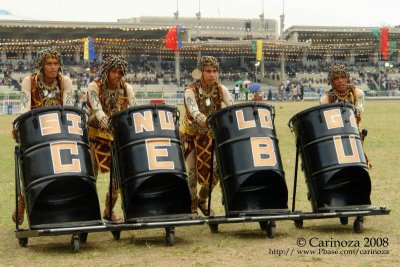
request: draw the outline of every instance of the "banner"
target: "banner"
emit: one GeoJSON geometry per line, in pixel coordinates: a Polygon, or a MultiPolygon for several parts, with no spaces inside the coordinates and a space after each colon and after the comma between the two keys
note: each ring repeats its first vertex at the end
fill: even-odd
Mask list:
{"type": "Polygon", "coordinates": [[[380,33],[378,28],[373,28],[372,31],[373,36],[378,40],[380,39],[380,33]]]}
{"type": "Polygon", "coordinates": [[[384,60],[388,60],[389,54],[388,40],[389,38],[389,29],[387,28],[381,28],[380,31],[381,39],[380,44],[380,48],[382,56],[384,60]]]}
{"type": "Polygon", "coordinates": [[[171,27],[168,31],[166,36],[165,43],[166,48],[168,48],[172,50],[177,51],[182,48],[182,40],[180,34],[182,29],[182,25],[180,23],[179,25],[171,27]]]}
{"type": "Polygon", "coordinates": [[[88,38],[84,38],[84,60],[92,60],[96,59],[96,54],[95,52],[93,38],[89,37],[88,38]]]}
{"type": "Polygon", "coordinates": [[[257,61],[262,61],[263,57],[263,50],[262,52],[263,46],[263,41],[261,40],[257,40],[256,47],[257,47],[256,58],[257,61]]]}
{"type": "Polygon", "coordinates": [[[396,41],[390,41],[390,47],[389,58],[391,58],[391,57],[395,51],[397,43],[396,45],[396,41]]]}

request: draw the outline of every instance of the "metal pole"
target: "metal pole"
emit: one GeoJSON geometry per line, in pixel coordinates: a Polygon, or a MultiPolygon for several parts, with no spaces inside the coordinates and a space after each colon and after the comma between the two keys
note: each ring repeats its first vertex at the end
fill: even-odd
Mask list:
{"type": "Polygon", "coordinates": [[[212,187],[214,167],[214,159],[213,161],[214,154],[214,150],[215,146],[214,139],[212,139],[211,150],[210,168],[209,183],[209,187],[208,204],[208,209],[207,213],[209,217],[210,216],[211,204],[211,199],[212,187]]]}
{"type": "Polygon", "coordinates": [[[296,195],[297,183],[298,167],[299,149],[299,145],[297,140],[296,142],[296,152],[295,167],[294,182],[293,191],[292,208],[292,212],[296,211],[295,210],[295,201],[296,195]]]}

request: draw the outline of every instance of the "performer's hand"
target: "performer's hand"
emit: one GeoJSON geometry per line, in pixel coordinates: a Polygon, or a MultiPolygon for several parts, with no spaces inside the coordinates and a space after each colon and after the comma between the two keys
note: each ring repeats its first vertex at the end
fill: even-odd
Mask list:
{"type": "Polygon", "coordinates": [[[109,124],[107,116],[103,116],[100,120],[100,122],[99,120],[101,128],[105,129],[109,129],[109,124]]]}
{"type": "Polygon", "coordinates": [[[204,122],[203,120],[200,124],[201,127],[206,128],[208,127],[208,124],[206,120],[204,122]]]}
{"type": "Polygon", "coordinates": [[[17,138],[17,132],[14,128],[12,131],[12,137],[15,141],[17,138]]]}

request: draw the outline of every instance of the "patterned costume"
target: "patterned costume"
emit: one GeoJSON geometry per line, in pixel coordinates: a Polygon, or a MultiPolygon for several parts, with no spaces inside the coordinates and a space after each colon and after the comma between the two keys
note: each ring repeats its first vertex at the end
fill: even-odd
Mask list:
{"type": "MultiPolygon", "coordinates": [[[[361,115],[364,110],[365,104],[365,100],[364,93],[361,89],[357,88],[353,85],[349,84],[350,80],[350,76],[344,65],[336,65],[330,68],[328,76],[328,84],[332,85],[332,89],[328,92],[323,95],[320,99],[320,104],[324,104],[340,102],[346,102],[354,105],[355,109],[355,115],[358,128],[360,127],[361,115]],[[347,87],[344,91],[342,90],[341,92],[334,87],[333,82],[336,78],[340,78],[341,77],[347,79],[347,87]]],[[[369,169],[372,169],[372,165],[369,160],[366,154],[364,153],[369,169]]],[[[360,132],[361,138],[363,142],[365,136],[360,132]]]]}
{"type": "MultiPolygon", "coordinates": [[[[183,140],[185,159],[194,148],[196,152],[196,170],[199,184],[203,185],[208,184],[210,167],[211,147],[212,137],[210,128],[202,128],[194,119],[185,104],[186,114],[180,130],[183,140]]],[[[215,87],[212,90],[209,95],[204,93],[199,81],[198,81],[189,85],[188,88],[194,92],[197,104],[201,113],[208,117],[213,112],[221,108],[222,96],[222,90],[221,85],[215,83],[215,87]],[[206,106],[206,99],[212,99],[213,105],[206,106]]],[[[213,183],[218,183],[218,176],[215,174],[213,177],[213,183]]]]}
{"type": "MultiPolygon", "coordinates": [[[[21,114],[37,108],[62,105],[73,106],[72,82],[70,78],[63,75],[61,71],[62,64],[62,60],[59,53],[50,48],[43,50],[39,53],[35,63],[36,73],[28,76],[23,79],[21,89],[21,108],[20,112],[21,114]],[[46,75],[47,70],[45,66],[49,60],[58,66],[57,72],[56,76],[52,78],[46,75]],[[45,79],[52,80],[51,84],[46,84],[45,79]]],[[[12,216],[13,221],[16,222],[16,215],[18,209],[18,224],[22,224],[24,219],[25,203],[24,197],[21,192],[17,197],[18,199],[18,206],[12,216]]]]}
{"type": "MultiPolygon", "coordinates": [[[[206,118],[213,112],[222,108],[222,101],[227,106],[232,104],[232,99],[226,87],[217,82],[207,85],[203,80],[202,74],[206,66],[210,66],[218,71],[219,69],[218,63],[214,57],[203,57],[199,63],[197,69],[195,70],[200,77],[196,77],[198,80],[187,87],[185,91],[185,97],[184,101],[186,112],[183,122],[180,128],[180,133],[183,144],[183,148],[188,172],[188,176],[191,195],[192,207],[192,213],[197,216],[197,208],[200,208],[204,215],[213,215],[207,213],[206,200],[209,194],[209,184],[212,137],[211,132],[206,123],[206,118]],[[197,196],[197,183],[201,184],[201,188],[197,196]]],[[[219,179],[215,167],[212,179],[212,184],[211,191],[217,183],[219,179]]]]}
{"type": "MultiPolygon", "coordinates": [[[[365,103],[364,93],[361,89],[357,88],[353,85],[348,84],[346,92],[340,92],[333,88],[327,93],[323,95],[320,99],[320,103],[323,104],[333,103],[340,102],[346,102],[350,103],[355,106],[355,112],[358,126],[361,121],[361,113],[363,112],[365,103]]],[[[333,80],[339,77],[343,77],[347,78],[348,83],[350,81],[350,77],[348,72],[346,70],[344,65],[337,65],[330,68],[328,79],[330,85],[333,80]]]]}
{"type": "MultiPolygon", "coordinates": [[[[89,141],[94,169],[95,178],[97,179],[99,171],[104,173],[110,171],[111,153],[111,146],[113,139],[113,135],[109,128],[108,122],[111,116],[120,111],[122,111],[137,104],[132,87],[122,79],[126,72],[127,64],[124,59],[117,57],[111,57],[106,59],[101,68],[99,78],[88,85],[88,100],[89,117],[88,121],[89,141]],[[109,88],[109,77],[112,71],[121,72],[118,83],[114,89],[109,88]]],[[[103,218],[109,220],[116,221],[118,220],[112,210],[117,200],[119,191],[119,183],[116,177],[112,177],[112,194],[107,193],[106,198],[105,209],[103,214],[103,218]]]]}
{"type": "MultiPolygon", "coordinates": [[[[88,102],[89,114],[89,118],[88,123],[90,146],[94,154],[95,164],[96,165],[95,170],[98,170],[103,173],[110,171],[111,143],[113,140],[113,136],[109,129],[102,129],[91,104],[88,102]]],[[[103,86],[100,79],[98,79],[92,82],[91,87],[95,86],[98,90],[99,98],[103,111],[106,115],[109,118],[116,113],[126,109],[128,105],[127,89],[128,85],[124,81],[121,85],[121,88],[113,92],[103,86]]]]}

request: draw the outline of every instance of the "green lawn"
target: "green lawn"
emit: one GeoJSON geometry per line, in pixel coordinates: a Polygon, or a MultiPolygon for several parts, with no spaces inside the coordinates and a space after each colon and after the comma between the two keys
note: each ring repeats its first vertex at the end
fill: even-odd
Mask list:
{"type": "MultiPolygon", "coordinates": [[[[258,223],[223,224],[219,226],[219,233],[211,234],[207,225],[176,228],[175,246],[171,247],[165,246],[164,229],[125,231],[121,232],[121,240],[115,241],[109,232],[88,234],[88,244],[83,244],[79,253],[72,254],[69,246],[70,236],[60,236],[31,238],[27,248],[19,247],[14,231],[15,227],[11,220],[11,214],[14,208],[14,142],[11,137],[12,122],[16,116],[0,116],[0,144],[2,155],[0,163],[0,232],[0,266],[74,266],[78,265],[117,266],[234,266],[267,266],[271,265],[302,266],[310,265],[355,266],[400,266],[400,218],[398,210],[400,195],[397,191],[400,187],[400,170],[399,166],[400,150],[400,101],[367,101],[367,106],[363,116],[362,126],[369,130],[364,147],[374,167],[370,173],[372,184],[371,202],[376,206],[385,206],[393,210],[389,216],[375,216],[367,217],[364,223],[364,232],[356,235],[352,229],[353,217],[349,221],[349,225],[341,226],[338,219],[312,220],[304,221],[304,229],[296,229],[291,221],[277,221],[277,236],[273,239],[268,239],[260,229],[258,223]],[[389,255],[300,255],[296,254],[300,248],[295,244],[300,236],[306,239],[317,238],[321,240],[358,240],[363,248],[366,239],[387,238],[387,248],[372,247],[371,250],[388,249],[389,255]],[[293,255],[281,255],[273,254],[273,249],[294,251],[293,255]]],[[[289,207],[292,200],[295,151],[294,134],[290,132],[287,123],[294,114],[317,104],[317,102],[272,102],[276,110],[275,124],[278,137],[282,160],[289,192],[289,207]]],[[[297,209],[311,212],[311,206],[307,199],[307,193],[303,174],[300,172],[297,191],[297,209]]],[[[108,175],[102,175],[98,180],[98,191],[102,210],[108,183],[108,175]]],[[[221,191],[217,186],[213,196],[213,209],[222,216],[224,211],[221,201],[221,191]]],[[[305,249],[312,248],[307,245],[305,249]]]]}

